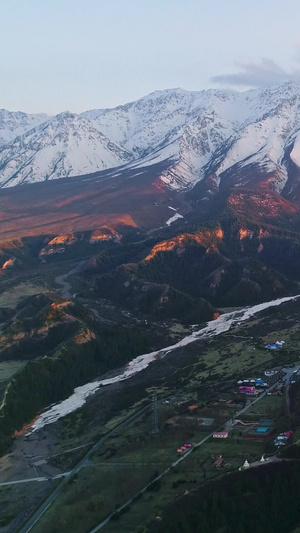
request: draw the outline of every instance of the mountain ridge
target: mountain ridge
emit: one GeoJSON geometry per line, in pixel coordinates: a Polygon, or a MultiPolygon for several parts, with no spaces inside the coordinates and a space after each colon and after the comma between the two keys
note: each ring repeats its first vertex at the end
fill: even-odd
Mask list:
{"type": "Polygon", "coordinates": [[[296,166],[300,166],[300,83],[295,81],[263,89],[256,89],[241,93],[214,89],[199,91],[187,91],[179,88],[156,91],[133,102],[110,109],[89,110],[79,114],[64,112],[52,117],[45,115],[28,115],[18,112],[14,113],[2,111],[0,115],[0,139],[5,137],[5,126],[10,116],[10,129],[6,142],[0,148],[0,186],[4,187],[62,177],[84,175],[125,164],[129,169],[170,160],[169,168],[162,174],[161,179],[168,187],[179,190],[190,188],[211,173],[222,179],[222,173],[238,163],[243,167],[258,161],[265,169],[280,170],[280,180],[275,185],[281,192],[288,179],[285,160],[289,157],[296,166]],[[65,139],[64,143],[58,144],[57,138],[65,139]],[[82,138],[82,142],[75,142],[78,136],[82,138]],[[54,129],[52,137],[48,131],[54,129]],[[17,134],[13,139],[14,127],[17,134]]]}

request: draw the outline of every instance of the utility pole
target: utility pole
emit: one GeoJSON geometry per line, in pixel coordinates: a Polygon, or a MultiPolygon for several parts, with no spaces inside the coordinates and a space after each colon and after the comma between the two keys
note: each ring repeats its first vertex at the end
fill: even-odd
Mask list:
{"type": "Polygon", "coordinates": [[[157,395],[156,388],[153,393],[152,400],[152,426],[153,424],[152,431],[154,433],[158,433],[158,426],[157,407],[157,395]]]}

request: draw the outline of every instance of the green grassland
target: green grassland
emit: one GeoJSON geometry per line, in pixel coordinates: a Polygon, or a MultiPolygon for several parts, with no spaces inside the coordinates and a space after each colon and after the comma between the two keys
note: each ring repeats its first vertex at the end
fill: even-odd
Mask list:
{"type": "Polygon", "coordinates": [[[47,290],[45,285],[37,285],[30,282],[26,283],[27,282],[22,282],[15,286],[4,291],[0,296],[0,307],[4,307],[15,308],[18,303],[23,299],[29,296],[32,296],[44,292],[47,290]]]}
{"type": "Polygon", "coordinates": [[[9,382],[14,375],[20,370],[24,367],[25,363],[20,361],[8,361],[6,362],[0,362],[0,401],[2,400],[6,387],[9,382]]]}
{"type": "Polygon", "coordinates": [[[295,319],[298,313],[298,305],[295,312],[287,315],[278,311],[276,317],[273,313],[270,317],[255,318],[235,329],[234,333],[230,332],[224,334],[221,339],[216,338],[208,342],[200,351],[198,343],[193,343],[178,351],[182,356],[183,365],[177,372],[179,379],[182,383],[187,382],[190,389],[196,386],[200,379],[210,378],[214,380],[221,379],[228,377],[237,378],[241,376],[250,377],[245,374],[257,374],[268,368],[288,365],[299,361],[300,345],[300,323],[295,319]],[[264,348],[266,344],[277,340],[285,340],[284,348],[272,351],[264,348]]]}
{"type": "MultiPolygon", "coordinates": [[[[1,510],[0,525],[0,531],[2,531],[2,527],[4,527],[11,523],[13,519],[17,519],[21,515],[24,517],[28,515],[28,510],[36,505],[45,497],[49,490],[50,483],[36,483],[36,489],[34,493],[30,490],[29,484],[19,484],[10,486],[0,487],[0,506],[1,510]]],[[[51,485],[51,489],[53,489],[55,485],[51,485]]]]}
{"type": "Polygon", "coordinates": [[[32,531],[45,533],[62,532],[82,533],[84,531],[89,531],[95,524],[103,519],[112,509],[117,508],[126,501],[128,494],[134,495],[141,487],[149,482],[152,472],[147,467],[130,465],[121,466],[117,468],[108,466],[97,467],[97,465],[87,466],[81,470],[79,474],[66,488],[60,498],[59,502],[54,503],[49,510],[41,519],[32,531]]]}
{"type": "Polygon", "coordinates": [[[260,415],[264,417],[270,417],[277,416],[282,410],[285,403],[285,399],[281,396],[274,395],[268,396],[263,397],[260,401],[253,405],[249,411],[249,414],[256,414],[260,415]]]}
{"type": "Polygon", "coordinates": [[[9,381],[15,373],[21,369],[24,365],[24,362],[18,361],[9,361],[5,362],[1,362],[0,365],[0,383],[9,381]]]}
{"type": "MultiPolygon", "coordinates": [[[[210,427],[199,427],[194,423],[171,428],[164,426],[172,410],[179,409],[168,405],[161,404],[158,409],[159,429],[158,433],[153,432],[152,411],[145,412],[138,418],[109,437],[84,468],[76,475],[75,480],[67,484],[61,496],[32,530],[37,533],[54,531],[79,533],[87,531],[136,494],[155,477],[173,463],[179,456],[177,449],[187,441],[195,445],[215,429],[230,416],[230,409],[214,402],[209,404],[204,414],[214,415],[215,420],[210,427]]],[[[177,497],[210,480],[238,469],[247,457],[250,462],[259,460],[265,449],[265,442],[247,439],[245,427],[236,427],[230,431],[228,439],[224,440],[210,439],[200,447],[196,448],[189,456],[164,477],[157,490],[147,491],[134,502],[127,513],[105,526],[105,531],[132,531],[148,518],[159,514],[166,504],[172,501],[177,497]],[[214,462],[221,454],[223,458],[223,466],[219,470],[214,462]]],[[[262,404],[270,408],[275,418],[281,413],[282,398],[271,396],[260,399],[262,404]]],[[[186,414],[181,412],[180,418],[184,421],[186,414]]],[[[120,416],[115,421],[121,422],[125,419],[120,416]]],[[[250,410],[260,404],[259,400],[250,410]]],[[[108,427],[113,427],[112,422],[108,427]]]]}

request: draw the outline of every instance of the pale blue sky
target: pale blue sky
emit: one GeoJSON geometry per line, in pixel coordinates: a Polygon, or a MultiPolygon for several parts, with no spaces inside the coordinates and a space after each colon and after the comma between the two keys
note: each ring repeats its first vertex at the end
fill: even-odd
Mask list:
{"type": "Polygon", "coordinates": [[[241,90],[249,87],[280,81],[298,74],[300,67],[300,0],[60,0],[0,0],[0,41],[1,51],[0,108],[33,112],[57,113],[67,109],[76,112],[94,108],[111,107],[134,100],[157,89],[180,87],[190,90],[232,86],[241,90]]]}

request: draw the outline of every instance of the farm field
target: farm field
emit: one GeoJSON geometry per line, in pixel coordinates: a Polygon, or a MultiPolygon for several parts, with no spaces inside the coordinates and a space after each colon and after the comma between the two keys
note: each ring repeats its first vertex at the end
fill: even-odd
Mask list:
{"type": "MultiPolygon", "coordinates": [[[[153,432],[153,413],[149,410],[123,429],[111,435],[71,482],[67,483],[59,500],[55,502],[34,528],[34,532],[52,532],[55,524],[62,533],[69,531],[70,526],[74,532],[88,531],[96,524],[135,495],[158,475],[166,470],[180,455],[176,450],[186,442],[193,446],[209,435],[230,417],[233,407],[226,407],[215,402],[205,409],[201,409],[192,417],[182,411],[178,415],[178,426],[168,427],[165,423],[172,411],[176,413],[179,406],[160,404],[157,410],[159,424],[158,432],[153,432]],[[208,426],[199,427],[196,420],[210,413],[212,423],[208,426]]],[[[180,495],[204,483],[240,468],[246,459],[250,462],[259,461],[265,450],[265,442],[245,438],[248,427],[235,427],[230,429],[228,439],[213,439],[212,437],[171,470],[159,483],[138,497],[132,504],[126,513],[105,526],[104,531],[134,531],[136,527],[149,517],[160,513],[164,506],[180,495]]],[[[269,404],[275,417],[280,411],[281,405],[276,396],[261,398],[269,404]]],[[[252,416],[254,426],[256,417],[254,412],[252,416]]],[[[252,409],[261,402],[259,400],[252,409]]]]}

